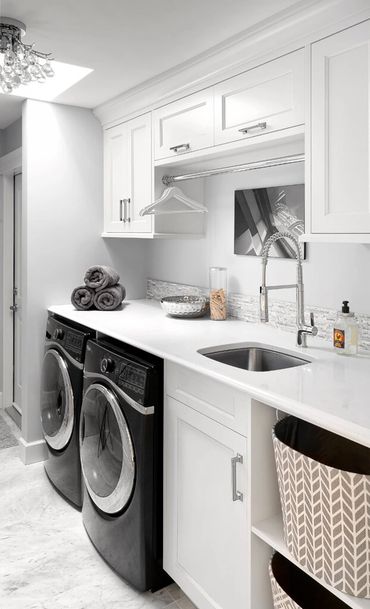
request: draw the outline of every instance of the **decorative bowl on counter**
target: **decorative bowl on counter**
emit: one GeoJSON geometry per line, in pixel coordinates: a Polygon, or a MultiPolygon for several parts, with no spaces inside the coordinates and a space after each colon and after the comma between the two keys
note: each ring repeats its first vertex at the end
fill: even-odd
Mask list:
{"type": "Polygon", "coordinates": [[[209,304],[205,296],[198,295],[181,295],[177,296],[173,296],[163,297],[161,300],[161,305],[164,311],[169,315],[173,317],[184,318],[192,318],[204,316],[207,312],[209,308],[209,304]]]}

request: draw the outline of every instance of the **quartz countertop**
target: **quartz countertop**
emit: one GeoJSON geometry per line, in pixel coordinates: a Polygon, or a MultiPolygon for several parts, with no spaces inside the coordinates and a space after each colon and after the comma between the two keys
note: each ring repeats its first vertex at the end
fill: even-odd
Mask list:
{"type": "Polygon", "coordinates": [[[264,324],[252,324],[238,320],[212,321],[208,318],[186,319],[177,319],[166,316],[159,303],[151,300],[133,300],[124,302],[121,310],[111,312],[89,311],[76,311],[72,305],[50,306],[49,311],[79,323],[99,332],[159,356],[164,359],[187,367],[244,391],[256,400],[290,413],[370,447],[370,353],[362,353],[357,356],[340,356],[331,349],[329,344],[317,338],[308,337],[308,348],[297,348],[295,334],[276,329],[264,324]],[[309,364],[277,371],[261,372],[246,371],[211,360],[198,353],[199,349],[228,344],[245,342],[260,343],[275,346],[311,360],[309,364]]]}

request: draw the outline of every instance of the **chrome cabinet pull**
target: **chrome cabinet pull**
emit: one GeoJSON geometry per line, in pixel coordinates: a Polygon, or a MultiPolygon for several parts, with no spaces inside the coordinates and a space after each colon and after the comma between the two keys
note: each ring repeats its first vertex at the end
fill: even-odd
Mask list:
{"type": "Polygon", "coordinates": [[[120,209],[119,214],[119,219],[122,223],[124,221],[123,218],[123,204],[124,200],[122,199],[120,199],[119,204],[120,207],[118,208],[120,209]]]}
{"type": "Polygon", "coordinates": [[[185,151],[190,149],[190,144],[188,143],[184,143],[186,144],[182,144],[171,147],[168,149],[171,151],[177,152],[181,151],[185,151]]]}
{"type": "Polygon", "coordinates": [[[127,222],[131,222],[131,214],[130,216],[131,210],[131,200],[129,197],[126,201],[127,205],[127,222]]]}
{"type": "Polygon", "coordinates": [[[246,134],[251,130],[258,129],[263,130],[267,128],[267,123],[265,122],[260,122],[258,123],[238,130],[238,131],[244,134],[246,134]]]}
{"type": "Polygon", "coordinates": [[[123,199],[122,201],[123,205],[123,223],[126,223],[127,221],[127,199],[123,199]]]}
{"type": "Polygon", "coordinates": [[[231,458],[232,478],[232,499],[234,502],[237,501],[242,501],[243,503],[243,493],[237,490],[237,484],[236,467],[237,463],[243,463],[243,456],[237,452],[236,456],[235,456],[231,458]]]}

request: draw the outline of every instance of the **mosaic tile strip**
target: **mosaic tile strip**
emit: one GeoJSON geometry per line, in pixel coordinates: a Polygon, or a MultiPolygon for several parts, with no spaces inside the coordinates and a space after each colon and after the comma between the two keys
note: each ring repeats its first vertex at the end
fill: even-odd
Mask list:
{"type": "MultiPolygon", "coordinates": [[[[259,320],[259,300],[257,296],[235,293],[228,293],[228,313],[229,317],[256,324],[259,320]]],[[[158,280],[150,278],[147,281],[147,298],[159,301],[164,296],[197,294],[208,296],[209,292],[208,288],[158,280]]],[[[270,325],[291,332],[296,332],[296,306],[295,302],[272,300],[269,303],[270,325]]],[[[331,342],[333,327],[337,312],[333,309],[306,305],[305,309],[307,320],[310,312],[314,312],[316,324],[319,330],[319,337],[331,342]]],[[[370,315],[356,315],[360,328],[360,345],[362,349],[370,351],[370,315]]]]}

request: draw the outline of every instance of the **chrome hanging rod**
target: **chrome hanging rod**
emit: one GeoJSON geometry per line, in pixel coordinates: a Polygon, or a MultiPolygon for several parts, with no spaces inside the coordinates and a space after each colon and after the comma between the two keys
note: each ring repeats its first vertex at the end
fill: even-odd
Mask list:
{"type": "Polygon", "coordinates": [[[272,159],[247,163],[215,169],[206,170],[182,175],[173,175],[175,176],[165,175],[161,178],[164,185],[169,186],[176,182],[222,174],[231,173],[235,173],[273,167],[277,166],[288,165],[305,161],[305,155],[302,153],[283,157],[272,158],[272,159]]]}

